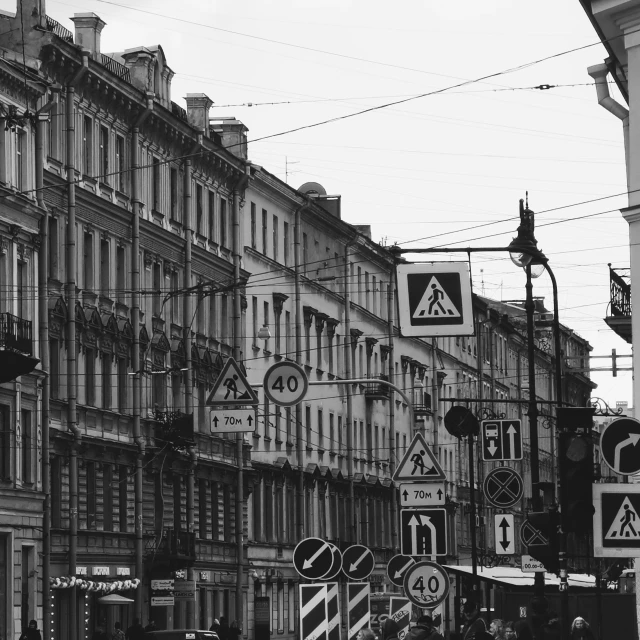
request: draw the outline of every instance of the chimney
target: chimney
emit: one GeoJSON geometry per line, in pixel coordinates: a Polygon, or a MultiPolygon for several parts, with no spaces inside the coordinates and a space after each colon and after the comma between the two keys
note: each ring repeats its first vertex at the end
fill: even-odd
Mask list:
{"type": "Polygon", "coordinates": [[[209,111],[214,102],[208,96],[202,93],[195,93],[186,95],[185,99],[187,106],[187,114],[188,120],[191,125],[199,130],[203,131],[206,137],[210,137],[208,124],[209,120],[209,111]]]}
{"type": "Polygon", "coordinates": [[[210,127],[212,131],[220,136],[222,140],[222,146],[226,148],[235,156],[243,160],[248,160],[247,137],[248,128],[240,121],[232,117],[222,117],[210,120],[210,127]]]}
{"type": "Polygon", "coordinates": [[[79,45],[83,48],[89,50],[92,58],[100,63],[100,45],[101,33],[106,23],[102,20],[94,13],[76,13],[71,19],[75,25],[75,44],[79,45]]]}

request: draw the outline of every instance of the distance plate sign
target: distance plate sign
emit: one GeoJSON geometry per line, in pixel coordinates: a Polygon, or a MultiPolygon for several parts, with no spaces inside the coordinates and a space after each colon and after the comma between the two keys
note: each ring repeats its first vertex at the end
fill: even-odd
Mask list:
{"type": "Polygon", "coordinates": [[[404,587],[405,595],[415,604],[424,608],[433,608],[445,600],[449,592],[450,586],[450,579],[444,568],[440,565],[431,561],[421,561],[409,568],[406,572],[404,578],[404,587]]]}
{"type": "Polygon", "coordinates": [[[280,406],[292,406],[298,404],[305,396],[308,390],[309,385],[307,376],[304,370],[298,364],[291,362],[279,362],[270,367],[267,371],[265,375],[263,384],[265,393],[271,401],[280,406]]]}
{"type": "Polygon", "coordinates": [[[507,508],[512,506],[521,500],[523,494],[524,488],[522,477],[513,469],[509,467],[498,467],[489,472],[484,480],[483,487],[484,494],[488,502],[494,506],[500,508],[507,508]]]}

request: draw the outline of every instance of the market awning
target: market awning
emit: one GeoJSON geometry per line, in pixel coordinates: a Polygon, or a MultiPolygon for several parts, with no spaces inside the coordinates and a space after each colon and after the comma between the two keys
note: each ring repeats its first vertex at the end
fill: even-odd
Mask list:
{"type": "Polygon", "coordinates": [[[115,605],[130,604],[134,603],[134,600],[117,594],[110,594],[105,596],[98,598],[98,602],[104,605],[115,605]]]}
{"type": "MultiPolygon", "coordinates": [[[[479,579],[491,582],[497,584],[506,584],[519,587],[532,587],[534,584],[534,573],[524,573],[520,568],[502,566],[491,568],[478,567],[477,574],[479,579]]],[[[573,587],[591,588],[595,588],[595,577],[587,574],[571,574],[568,579],[569,585],[573,587]]],[[[468,576],[472,575],[472,567],[465,565],[454,566],[452,565],[445,565],[445,569],[452,573],[468,576]]],[[[556,574],[545,573],[545,585],[559,585],[560,581],[556,574]]]]}

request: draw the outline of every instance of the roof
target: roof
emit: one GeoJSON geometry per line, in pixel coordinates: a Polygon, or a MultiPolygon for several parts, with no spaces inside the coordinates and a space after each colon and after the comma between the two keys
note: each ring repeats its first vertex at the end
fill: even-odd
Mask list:
{"type": "MultiPolygon", "coordinates": [[[[525,573],[518,567],[502,567],[489,568],[478,567],[477,572],[479,579],[491,582],[499,585],[501,584],[519,587],[532,587],[534,584],[535,573],[525,573]]],[[[595,587],[595,577],[585,574],[574,574],[569,576],[568,580],[570,587],[576,587],[591,588],[595,587]]],[[[444,568],[451,572],[461,575],[472,575],[472,567],[464,565],[457,566],[445,565],[444,568]]],[[[545,585],[550,586],[559,585],[560,581],[556,574],[545,573],[545,585]]]]}

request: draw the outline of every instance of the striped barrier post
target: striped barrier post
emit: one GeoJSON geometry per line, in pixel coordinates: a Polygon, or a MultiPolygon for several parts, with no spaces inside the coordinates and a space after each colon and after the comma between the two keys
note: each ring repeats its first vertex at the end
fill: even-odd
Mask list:
{"type": "Polygon", "coordinates": [[[390,605],[389,616],[399,625],[398,640],[403,640],[408,635],[412,609],[411,603],[408,598],[400,597],[390,597],[390,605]]]}
{"type": "Polygon", "coordinates": [[[300,584],[300,620],[301,640],[328,640],[327,635],[328,628],[327,613],[327,584],[300,584]]]}
{"type": "Polygon", "coordinates": [[[370,622],[370,583],[347,583],[347,599],[348,621],[348,640],[355,640],[359,630],[369,626],[370,622]]]}
{"type": "Polygon", "coordinates": [[[328,640],[340,640],[340,621],[341,623],[339,604],[339,596],[338,583],[327,583],[327,610],[328,632],[328,640]]]}

